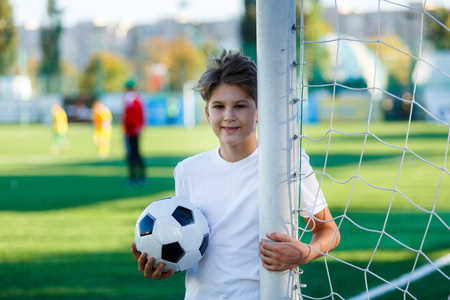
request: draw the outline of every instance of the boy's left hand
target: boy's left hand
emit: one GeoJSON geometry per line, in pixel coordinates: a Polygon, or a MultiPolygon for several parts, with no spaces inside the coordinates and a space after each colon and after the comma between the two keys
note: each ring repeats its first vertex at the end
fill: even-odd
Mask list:
{"type": "Polygon", "coordinates": [[[265,235],[273,241],[269,241],[262,238],[259,244],[259,254],[263,266],[270,271],[282,271],[295,268],[308,262],[308,257],[311,251],[309,245],[303,243],[287,234],[274,232],[265,235]]]}

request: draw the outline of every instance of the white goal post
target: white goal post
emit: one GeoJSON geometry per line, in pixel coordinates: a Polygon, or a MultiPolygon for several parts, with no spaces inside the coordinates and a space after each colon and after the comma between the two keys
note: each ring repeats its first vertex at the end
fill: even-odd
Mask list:
{"type": "MultiPolygon", "coordinates": [[[[296,32],[292,29],[296,19],[296,0],[257,0],[257,54],[258,76],[258,114],[259,176],[260,222],[260,238],[266,238],[266,233],[275,232],[287,233],[297,238],[298,224],[296,211],[298,207],[299,191],[298,187],[299,181],[296,172],[296,163],[299,153],[299,142],[296,138],[297,128],[296,122],[297,118],[296,91],[296,32]]],[[[261,266],[260,274],[261,278],[260,285],[261,300],[286,299],[301,299],[298,290],[298,272],[294,270],[279,272],[270,272],[261,266]]]]}

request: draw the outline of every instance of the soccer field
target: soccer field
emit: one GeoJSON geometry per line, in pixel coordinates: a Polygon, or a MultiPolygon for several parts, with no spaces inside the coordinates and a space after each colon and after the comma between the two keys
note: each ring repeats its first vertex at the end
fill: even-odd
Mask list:
{"type": "MultiPolygon", "coordinates": [[[[92,140],[92,127],[86,124],[70,124],[68,136],[71,148],[57,155],[50,155],[51,128],[37,124],[22,127],[18,125],[0,125],[0,299],[182,299],[184,294],[184,277],[182,272],[168,280],[155,282],[145,278],[140,274],[129,250],[134,237],[134,225],[141,212],[151,201],[174,194],[173,169],[180,160],[190,155],[217,147],[218,143],[208,126],[203,125],[192,129],[173,127],[147,127],[142,140],[141,148],[146,160],[149,185],[131,190],[126,187],[127,171],[120,127],[114,127],[110,157],[103,161],[98,159],[92,140]]],[[[413,155],[408,153],[402,160],[402,150],[386,146],[370,135],[365,144],[364,137],[331,133],[331,143],[326,125],[304,126],[303,133],[319,142],[303,139],[303,146],[311,158],[311,162],[316,171],[327,173],[323,178],[322,187],[334,216],[347,216],[341,227],[341,243],[332,255],[362,269],[366,268],[388,280],[393,280],[412,270],[416,257],[416,253],[390,239],[382,239],[374,255],[374,250],[380,235],[360,228],[379,230],[383,228],[403,244],[413,249],[421,249],[432,261],[450,253],[450,233],[444,224],[450,224],[450,176],[413,155]],[[401,190],[416,206],[397,194],[392,202],[392,191],[375,188],[359,180],[355,183],[352,177],[357,173],[373,186],[401,190]],[[435,211],[442,221],[422,211],[417,206],[435,211]],[[358,168],[364,144],[363,163],[358,168]],[[325,170],[324,164],[327,148],[329,154],[325,170]],[[352,224],[349,219],[357,223],[360,227],[352,224]]],[[[329,274],[333,291],[348,299],[365,290],[364,272],[327,257],[328,270],[322,258],[303,267],[302,281],[309,286],[303,292],[312,297],[325,297],[331,293],[329,274]]],[[[427,161],[443,168],[446,155],[448,127],[422,122],[413,122],[407,146],[427,161]]],[[[450,292],[450,281],[438,272],[434,272],[409,284],[408,290],[418,299],[447,299],[450,292]]],[[[370,131],[390,144],[405,146],[407,122],[373,124],[370,131]]],[[[349,132],[364,131],[364,125],[336,124],[334,129],[349,132]]],[[[385,293],[380,299],[404,299],[400,291],[385,293]]],[[[368,274],[366,283],[373,288],[385,282],[368,274]]],[[[429,263],[420,256],[416,267],[429,263]]],[[[444,274],[450,276],[450,266],[441,267],[444,274]]]]}

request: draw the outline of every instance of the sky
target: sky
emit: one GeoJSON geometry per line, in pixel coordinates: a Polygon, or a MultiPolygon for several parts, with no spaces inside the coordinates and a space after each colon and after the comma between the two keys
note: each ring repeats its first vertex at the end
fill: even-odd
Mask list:
{"type": "MultiPolygon", "coordinates": [[[[92,21],[95,19],[100,19],[110,23],[115,23],[126,22],[134,25],[143,24],[150,24],[164,18],[172,18],[178,16],[186,16],[190,17],[192,21],[200,21],[223,20],[242,15],[244,11],[244,0],[57,0],[58,5],[63,11],[63,26],[70,26],[83,21],[92,21]]],[[[46,17],[46,12],[47,0],[9,0],[14,10],[14,17],[16,25],[25,25],[31,22],[40,22],[46,17]]]]}
{"type": "MultiPolygon", "coordinates": [[[[79,22],[97,20],[104,23],[117,23],[124,22],[131,25],[150,24],[165,18],[186,17],[193,22],[204,21],[223,20],[242,15],[244,11],[244,0],[57,0],[58,5],[63,11],[63,26],[72,26],[79,22]]],[[[35,26],[45,19],[47,0],[9,0],[14,10],[15,25],[26,25],[35,26]]],[[[377,10],[379,0],[336,0],[341,9],[356,12],[370,11],[377,10]]],[[[391,0],[382,2],[382,7],[401,8],[388,2],[394,2],[405,6],[411,1],[422,3],[422,0],[391,0]]],[[[450,7],[450,0],[427,0],[427,4],[450,7]]],[[[321,0],[325,6],[335,6],[335,0],[321,0]]]]}

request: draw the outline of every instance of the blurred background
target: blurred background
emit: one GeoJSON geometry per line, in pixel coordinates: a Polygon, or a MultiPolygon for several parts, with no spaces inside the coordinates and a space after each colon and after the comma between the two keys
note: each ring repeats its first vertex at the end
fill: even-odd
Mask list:
{"type": "MultiPolygon", "coordinates": [[[[229,0],[226,5],[217,1],[195,0],[169,0],[161,3],[133,0],[112,5],[107,1],[33,0],[2,0],[0,32],[0,123],[17,122],[25,123],[48,122],[50,104],[56,101],[64,105],[70,121],[87,121],[93,100],[98,98],[111,109],[114,119],[118,120],[121,109],[121,94],[124,82],[132,77],[137,83],[137,87],[144,95],[146,105],[153,113],[148,116],[148,124],[163,125],[169,122],[191,126],[202,121],[201,101],[191,88],[204,69],[208,53],[216,53],[222,49],[241,49],[256,62],[256,0],[229,0]]],[[[398,5],[382,2],[378,14],[378,1],[338,1],[336,8],[333,1],[312,1],[305,1],[305,24],[305,41],[333,40],[338,36],[350,39],[341,41],[338,62],[336,56],[337,43],[305,44],[305,83],[316,85],[333,82],[335,77],[340,84],[355,88],[371,86],[375,79],[377,87],[407,100],[417,91],[417,100],[436,116],[449,121],[449,79],[433,71],[421,72],[417,78],[413,78],[419,55],[449,74],[450,67],[449,5],[447,1],[426,1],[427,16],[421,13],[422,1],[397,1],[398,5]],[[380,40],[385,43],[354,43],[353,39],[372,41],[380,40]],[[400,5],[407,5],[418,10],[406,9],[400,5]],[[446,24],[447,29],[438,23],[446,24]]],[[[378,93],[375,118],[382,120],[401,120],[410,117],[407,103],[393,100],[386,94],[378,93]]],[[[317,122],[326,117],[330,93],[322,89],[312,90],[304,121],[317,122]]],[[[354,93],[350,97],[338,89],[337,96],[347,97],[348,104],[356,112],[361,98],[367,97],[368,92],[354,93]]],[[[417,119],[426,119],[426,115],[418,111],[413,117],[417,119]]],[[[356,113],[353,118],[362,118],[364,114],[356,113]]]]}

